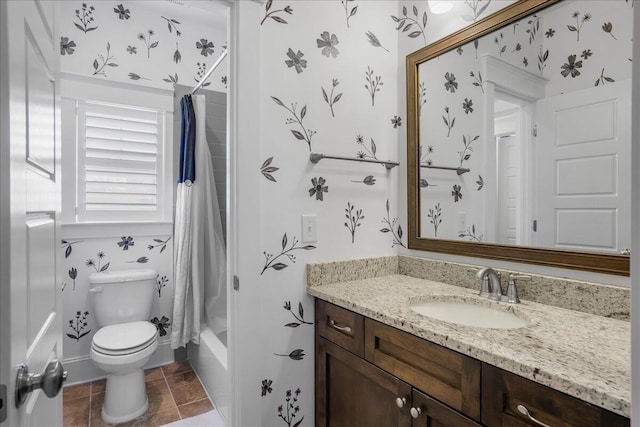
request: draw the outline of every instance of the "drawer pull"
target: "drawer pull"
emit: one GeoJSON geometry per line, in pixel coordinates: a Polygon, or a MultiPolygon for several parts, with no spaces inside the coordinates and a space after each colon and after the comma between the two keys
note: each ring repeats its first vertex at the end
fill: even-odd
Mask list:
{"type": "Polygon", "coordinates": [[[403,408],[404,406],[407,402],[406,398],[402,397],[397,397],[395,400],[396,404],[398,408],[403,408]]]}
{"type": "Polygon", "coordinates": [[[531,415],[529,411],[526,407],[522,405],[518,405],[517,408],[519,412],[526,416],[532,421],[537,424],[544,427],[550,427],[550,426],[538,420],[531,415]]]}
{"type": "Polygon", "coordinates": [[[335,329],[336,329],[342,332],[350,333],[352,332],[352,328],[349,326],[342,326],[335,322],[336,321],[332,319],[329,321],[329,325],[335,329]]]}
{"type": "Polygon", "coordinates": [[[412,418],[416,419],[420,416],[422,412],[420,408],[418,408],[412,407],[410,410],[410,414],[412,418]]]}

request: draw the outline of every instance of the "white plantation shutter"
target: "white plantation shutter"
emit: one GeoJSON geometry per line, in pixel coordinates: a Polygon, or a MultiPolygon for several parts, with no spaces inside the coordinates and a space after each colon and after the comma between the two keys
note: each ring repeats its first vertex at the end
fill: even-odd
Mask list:
{"type": "Polygon", "coordinates": [[[84,101],[78,101],[78,187],[77,213],[79,222],[94,221],[155,221],[161,219],[162,185],[162,152],[164,136],[163,112],[133,107],[108,105],[84,101]]]}

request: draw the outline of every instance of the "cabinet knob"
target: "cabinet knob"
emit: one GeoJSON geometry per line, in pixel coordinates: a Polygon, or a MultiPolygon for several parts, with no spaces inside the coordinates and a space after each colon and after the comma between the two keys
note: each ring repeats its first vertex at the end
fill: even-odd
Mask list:
{"type": "Polygon", "coordinates": [[[405,397],[397,397],[395,400],[396,404],[398,408],[403,408],[407,401],[405,397]]]}
{"type": "Polygon", "coordinates": [[[418,408],[412,407],[410,410],[411,417],[415,419],[416,419],[420,416],[422,412],[420,408],[418,408]]]}
{"type": "Polygon", "coordinates": [[[517,408],[519,412],[526,416],[533,422],[540,426],[545,427],[550,427],[550,426],[538,420],[532,416],[526,407],[522,405],[518,405],[517,408]]]}

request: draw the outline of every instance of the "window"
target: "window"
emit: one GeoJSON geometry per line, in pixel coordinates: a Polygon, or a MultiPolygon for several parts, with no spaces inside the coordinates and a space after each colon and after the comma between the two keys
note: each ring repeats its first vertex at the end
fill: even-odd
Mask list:
{"type": "Polygon", "coordinates": [[[158,221],[163,219],[163,197],[166,190],[163,186],[164,113],[158,110],[129,106],[109,104],[87,101],[77,101],[77,183],[76,208],[77,222],[158,221]]]}

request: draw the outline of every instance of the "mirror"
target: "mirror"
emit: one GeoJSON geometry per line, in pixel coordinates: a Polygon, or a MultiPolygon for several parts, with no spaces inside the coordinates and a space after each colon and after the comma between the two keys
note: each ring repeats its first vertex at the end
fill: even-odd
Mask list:
{"type": "Polygon", "coordinates": [[[408,168],[409,248],[624,275],[629,275],[631,160],[631,104],[632,2],[599,0],[521,0],[474,24],[407,56],[408,168]]]}

